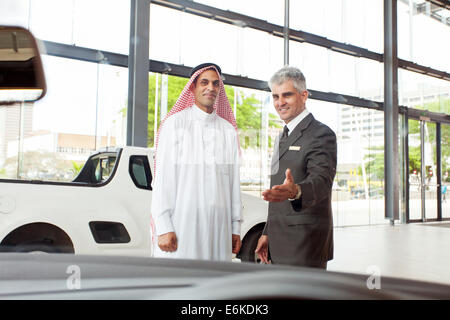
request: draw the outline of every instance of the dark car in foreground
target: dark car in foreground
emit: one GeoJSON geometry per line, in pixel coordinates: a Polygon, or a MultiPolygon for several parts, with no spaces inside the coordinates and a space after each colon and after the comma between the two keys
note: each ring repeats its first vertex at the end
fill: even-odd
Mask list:
{"type": "Polygon", "coordinates": [[[450,299],[450,286],[416,281],[382,277],[379,288],[370,289],[370,276],[333,272],[316,269],[246,263],[230,263],[202,261],[114,256],[99,256],[60,254],[1,253],[0,258],[0,299],[50,299],[113,300],[134,299],[181,300],[252,300],[281,299],[321,300],[398,299],[450,299]]]}

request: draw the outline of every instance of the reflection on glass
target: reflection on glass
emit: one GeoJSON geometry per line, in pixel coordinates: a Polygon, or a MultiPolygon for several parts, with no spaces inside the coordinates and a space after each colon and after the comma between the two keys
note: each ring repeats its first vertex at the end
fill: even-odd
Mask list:
{"type": "Polygon", "coordinates": [[[126,121],[128,93],[128,69],[120,67],[113,66],[106,64],[97,64],[97,77],[96,110],[96,116],[95,137],[96,135],[95,149],[110,147],[122,146],[126,145],[126,121]]]}
{"type": "Polygon", "coordinates": [[[449,10],[424,1],[397,1],[398,50],[399,59],[400,58],[415,62],[422,65],[448,72],[449,68],[448,52],[450,52],[450,30],[448,23],[449,10]],[[427,13],[426,5],[430,5],[434,8],[427,13]]]}
{"type": "Polygon", "coordinates": [[[352,0],[340,1],[332,0],[320,1],[296,0],[290,2],[290,28],[296,30],[300,30],[319,35],[337,41],[347,43],[368,49],[377,52],[383,52],[383,3],[380,1],[366,1],[352,0]]]}
{"type": "MultiPolygon", "coordinates": [[[[130,6],[130,1],[115,1],[113,6],[109,0],[86,1],[88,0],[61,0],[57,1],[49,0],[33,0],[25,1],[5,0],[12,3],[7,5],[11,12],[18,12],[22,13],[23,17],[27,17],[27,21],[20,24],[32,31],[37,38],[56,42],[114,52],[128,54],[129,48],[130,6]]],[[[17,21],[21,17],[16,17],[17,21]]],[[[0,18],[2,11],[0,10],[0,18]]]]}
{"type": "Polygon", "coordinates": [[[367,59],[362,59],[334,52],[325,48],[305,43],[299,43],[291,40],[289,44],[290,64],[298,66],[302,66],[302,70],[308,75],[307,83],[309,88],[326,92],[333,92],[350,95],[373,101],[383,101],[384,94],[383,79],[383,66],[381,63],[367,59]]]}
{"type": "Polygon", "coordinates": [[[241,191],[260,197],[262,191],[269,186],[269,161],[273,152],[273,145],[268,142],[274,140],[280,129],[280,122],[277,115],[271,114],[274,110],[268,93],[255,90],[251,90],[237,87],[227,87],[227,94],[232,105],[236,110],[236,118],[239,131],[240,145],[242,153],[241,164],[241,191]]]}
{"type": "MultiPolygon", "coordinates": [[[[19,105],[4,107],[0,106],[0,179],[13,179],[17,178],[19,165],[18,158],[18,145],[20,133],[20,125],[21,109],[28,110],[25,112],[29,114],[28,107],[19,105]]],[[[24,124],[25,129],[30,125],[29,117],[24,124]]]]}
{"type": "Polygon", "coordinates": [[[149,75],[148,122],[148,141],[147,146],[153,149],[156,135],[160,123],[163,117],[169,112],[176,102],[183,89],[188,81],[187,78],[163,75],[155,73],[150,73],[149,75]],[[156,120],[156,126],[154,125],[156,120]]]}
{"type": "MultiPolygon", "coordinates": [[[[72,43],[78,46],[91,48],[124,54],[129,54],[130,20],[130,5],[131,1],[116,1],[112,4],[110,0],[97,0],[95,1],[79,0],[72,3],[72,14],[73,36],[72,43]]],[[[34,0],[34,2],[41,2],[41,0],[34,0]]]]}
{"type": "Polygon", "coordinates": [[[263,80],[268,79],[275,70],[280,67],[283,60],[283,39],[270,35],[265,32],[224,23],[151,4],[150,15],[151,26],[150,31],[150,59],[190,66],[195,66],[206,61],[213,62],[219,65],[224,73],[235,74],[263,80]],[[198,52],[201,47],[201,53],[198,52]]]}
{"type": "Polygon", "coordinates": [[[126,125],[126,113],[128,72],[126,68],[121,68],[47,56],[43,56],[47,79],[50,89],[45,98],[33,104],[26,104],[21,107],[0,108],[0,174],[0,178],[59,181],[72,181],[77,175],[90,154],[99,149],[109,146],[125,145],[126,125]]]}
{"type": "Polygon", "coordinates": [[[426,110],[433,112],[444,113],[450,114],[450,82],[445,80],[439,79],[405,70],[399,69],[399,105],[403,105],[412,108],[426,110]]]}
{"type": "Polygon", "coordinates": [[[315,118],[329,126],[336,132],[338,148],[338,159],[336,176],[334,182],[332,199],[334,219],[334,226],[341,226],[383,224],[390,223],[384,217],[384,112],[345,105],[340,105],[309,99],[306,107],[312,112],[315,118]]]}

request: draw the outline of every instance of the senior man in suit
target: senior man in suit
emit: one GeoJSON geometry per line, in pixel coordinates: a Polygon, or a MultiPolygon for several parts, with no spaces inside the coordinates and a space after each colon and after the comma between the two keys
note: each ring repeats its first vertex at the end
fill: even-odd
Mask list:
{"type": "Polygon", "coordinates": [[[329,127],[316,120],[306,108],[306,101],[308,97],[305,78],[301,71],[295,67],[285,66],[274,74],[269,82],[273,98],[274,107],[281,118],[286,124],[282,132],[276,140],[274,153],[272,157],[271,188],[262,193],[264,200],[269,201],[269,210],[266,224],[255,251],[264,263],[285,264],[326,269],[328,261],[333,258],[333,226],[331,201],[333,180],[335,176],[337,157],[336,135],[329,127]]]}

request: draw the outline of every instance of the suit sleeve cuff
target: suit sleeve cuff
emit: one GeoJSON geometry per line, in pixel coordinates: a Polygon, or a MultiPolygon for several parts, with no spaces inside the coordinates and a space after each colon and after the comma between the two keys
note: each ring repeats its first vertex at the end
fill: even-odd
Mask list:
{"type": "Polygon", "coordinates": [[[293,201],[300,199],[300,198],[302,194],[301,186],[298,184],[297,183],[298,192],[296,196],[292,199],[287,199],[292,202],[293,201]]]}

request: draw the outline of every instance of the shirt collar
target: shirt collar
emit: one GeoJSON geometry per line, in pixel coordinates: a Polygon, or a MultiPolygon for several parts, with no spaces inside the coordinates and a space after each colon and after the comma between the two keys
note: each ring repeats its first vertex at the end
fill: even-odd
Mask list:
{"type": "Polygon", "coordinates": [[[194,118],[199,120],[206,121],[213,121],[216,115],[216,110],[215,108],[211,114],[210,114],[204,111],[194,104],[192,108],[193,110],[194,118]]]}
{"type": "Polygon", "coordinates": [[[303,111],[287,124],[285,125],[287,126],[289,130],[288,135],[290,135],[296,127],[310,112],[305,108],[303,111]]]}

